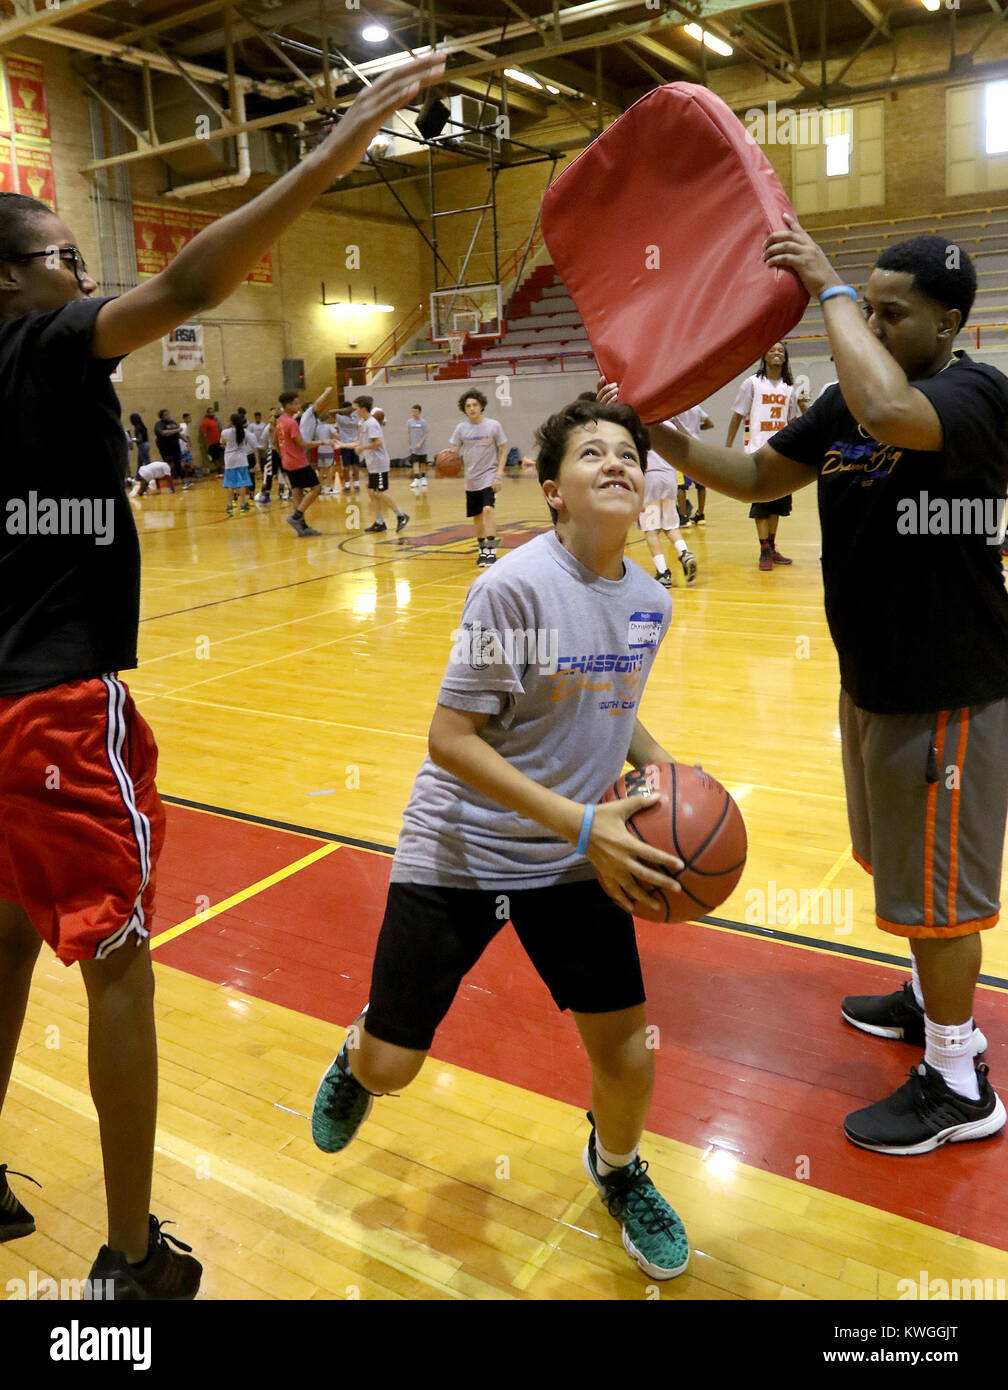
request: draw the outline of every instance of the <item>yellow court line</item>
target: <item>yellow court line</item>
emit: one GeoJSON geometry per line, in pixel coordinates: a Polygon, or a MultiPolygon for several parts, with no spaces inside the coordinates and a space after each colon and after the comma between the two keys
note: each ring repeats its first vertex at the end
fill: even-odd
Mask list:
{"type": "MultiPolygon", "coordinates": [[[[305,722],[320,725],[327,728],[346,729],[356,733],[374,734],[384,738],[398,738],[427,743],[428,734],[416,734],[395,730],[374,728],[298,714],[278,713],[274,716],[286,722],[305,722]]],[[[165,699],[194,705],[199,707],[223,710],[248,715],[248,706],[239,706],[166,692],[146,691],[130,681],[130,693],[146,701],[165,699]]],[[[256,710],[257,718],[264,719],[272,716],[273,712],[267,709],[256,710]]]]}
{"type": "Polygon", "coordinates": [[[219,914],[260,893],[269,887],[289,877],[342,847],[337,843],[323,846],[271,875],[253,884],[215,905],[178,924],[149,941],[152,950],[202,924],[219,914]]]}
{"type": "MultiPolygon", "coordinates": [[[[290,1216],[305,1226],[319,1230],[359,1252],[437,1290],[446,1292],[457,1301],[465,1296],[449,1285],[462,1261],[429,1249],[422,1241],[389,1228],[373,1229],[355,1218],[353,1213],[333,1208],[320,1197],[296,1192],[286,1185],[275,1182],[257,1171],[227,1161],[215,1164],[214,1179],[232,1191],[290,1216]]],[[[14,1081],[98,1124],[92,1104],[72,1087],[27,1064],[20,1063],[14,1081]]],[[[207,1160],[206,1148],[191,1143],[159,1124],[155,1150],[195,1171],[207,1160]]],[[[495,1289],[495,1297],[508,1298],[495,1289]]]]}
{"type": "Polygon", "coordinates": [[[843,852],[837,859],[820,883],[815,891],[818,893],[828,886],[848,861],[852,862],[852,844],[849,844],[843,852]]]}

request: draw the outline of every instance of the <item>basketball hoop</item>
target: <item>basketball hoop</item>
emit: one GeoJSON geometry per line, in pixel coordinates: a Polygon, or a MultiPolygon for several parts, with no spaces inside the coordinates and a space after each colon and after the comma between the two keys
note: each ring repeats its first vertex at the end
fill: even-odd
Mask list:
{"type": "Polygon", "coordinates": [[[465,334],[452,333],[448,335],[448,340],[451,358],[456,361],[462,356],[465,340],[465,334]]]}

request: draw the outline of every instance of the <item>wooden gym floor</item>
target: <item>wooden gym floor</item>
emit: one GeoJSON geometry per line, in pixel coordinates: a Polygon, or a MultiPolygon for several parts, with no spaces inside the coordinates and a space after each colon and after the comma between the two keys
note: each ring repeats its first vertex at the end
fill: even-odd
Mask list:
{"type": "MultiPolygon", "coordinates": [[[[169,813],[153,939],[161,1062],[160,1122],[153,1205],[204,1262],[206,1299],[644,1299],[659,1291],[629,1260],[581,1165],[590,1074],[571,1019],[558,1013],[507,928],[468,978],[419,1078],[401,1097],[382,1099],[347,1152],[330,1158],[313,1148],[308,1121],[315,1086],[365,999],[399,818],[425,750],[426,731],[466,589],[477,573],[460,480],[434,480],[419,499],[394,472],[393,493],[413,518],[402,537],[366,538],[340,500],[321,499],[309,518],[324,536],[297,540],[279,504],[228,520],[219,483],[135,502],[145,561],[140,669],[124,675],[161,745],[159,783],[169,813]]],[[[777,538],[794,567],[759,574],[754,529],[743,506],[709,494],[707,528],[685,532],[701,566],[695,587],[677,583],[673,627],[654,667],[641,717],[680,760],[701,763],[730,788],[746,816],[751,854],[740,888],[709,922],[673,927],[638,924],[659,1076],[642,1152],[657,1183],[685,1220],[694,1252],[687,1274],[660,1287],[661,1299],[890,1299],[931,1280],[1008,1278],[1008,1203],[1001,1180],[1005,1137],[908,1160],[868,1154],[843,1140],[842,1116],[896,1088],[918,1053],[865,1036],[840,1022],[840,995],[893,990],[906,975],[902,943],[875,930],[870,879],[850,860],[837,729],[837,666],[823,616],[814,489],[804,491],[777,538]],[[787,919],[787,895],[824,889],[816,910],[787,919]]],[[[86,1011],[79,973],[41,958],[0,1135],[0,1159],[42,1181],[42,1191],[13,1180],[37,1220],[37,1234],[0,1247],[0,1279],[82,1278],[105,1234],[96,1120],[86,1082],[86,1011]]],[[[1008,1091],[1008,949],[1001,929],[985,934],[984,982],[976,1003],[994,1084],[1008,1091]]],[[[498,502],[501,547],[521,544],[548,524],[535,481],[508,478],[498,502]]],[[[645,544],[634,532],[628,555],[650,569],[645,544]]]]}

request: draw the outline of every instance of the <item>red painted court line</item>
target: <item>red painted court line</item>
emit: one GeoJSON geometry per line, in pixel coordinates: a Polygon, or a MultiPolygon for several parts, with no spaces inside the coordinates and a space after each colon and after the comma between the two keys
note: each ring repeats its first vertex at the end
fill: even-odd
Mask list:
{"type": "MultiPolygon", "coordinates": [[[[905,1045],[873,1039],[841,1023],[838,1004],[844,993],[889,992],[901,977],[883,966],[692,925],[669,928],[643,922],[638,927],[651,1023],[660,1028],[657,1083],[648,1128],[702,1150],[714,1142],[733,1149],[751,1166],[793,1178],[802,1159],[812,1186],[1008,1250],[1008,1206],[1003,1195],[1004,1139],[948,1147],[929,1156],[898,1159],[857,1150],[844,1139],[840,1125],[846,1112],[883,1097],[901,1083],[920,1052],[905,1045]]],[[[345,1027],[367,1001],[372,957],[383,913],[391,859],[345,847],[159,948],[157,961],[345,1027]]],[[[591,1075],[573,1021],[559,1014],[509,928],[504,929],[465,981],[433,1047],[437,1058],[571,1104],[587,1106],[591,1075]]],[[[316,849],[324,841],[168,805],[168,836],[159,874],[158,922],[162,929],[193,914],[194,890],[219,901],[316,849]]],[[[1008,997],[983,988],[977,997],[992,1076],[1008,1088],[1008,997]]]]}

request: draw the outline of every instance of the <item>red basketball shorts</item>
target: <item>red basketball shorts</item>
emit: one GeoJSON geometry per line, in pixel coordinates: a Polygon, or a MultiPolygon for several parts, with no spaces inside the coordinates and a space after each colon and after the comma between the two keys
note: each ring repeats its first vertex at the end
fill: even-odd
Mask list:
{"type": "Polygon", "coordinates": [[[21,903],[36,929],[64,963],[103,958],[131,938],[137,944],[149,936],[157,864],[164,838],[165,816],[155,785],[157,750],[152,731],[136,710],[126,686],[113,675],[69,683],[25,695],[0,697],[0,899],[21,903]]]}

